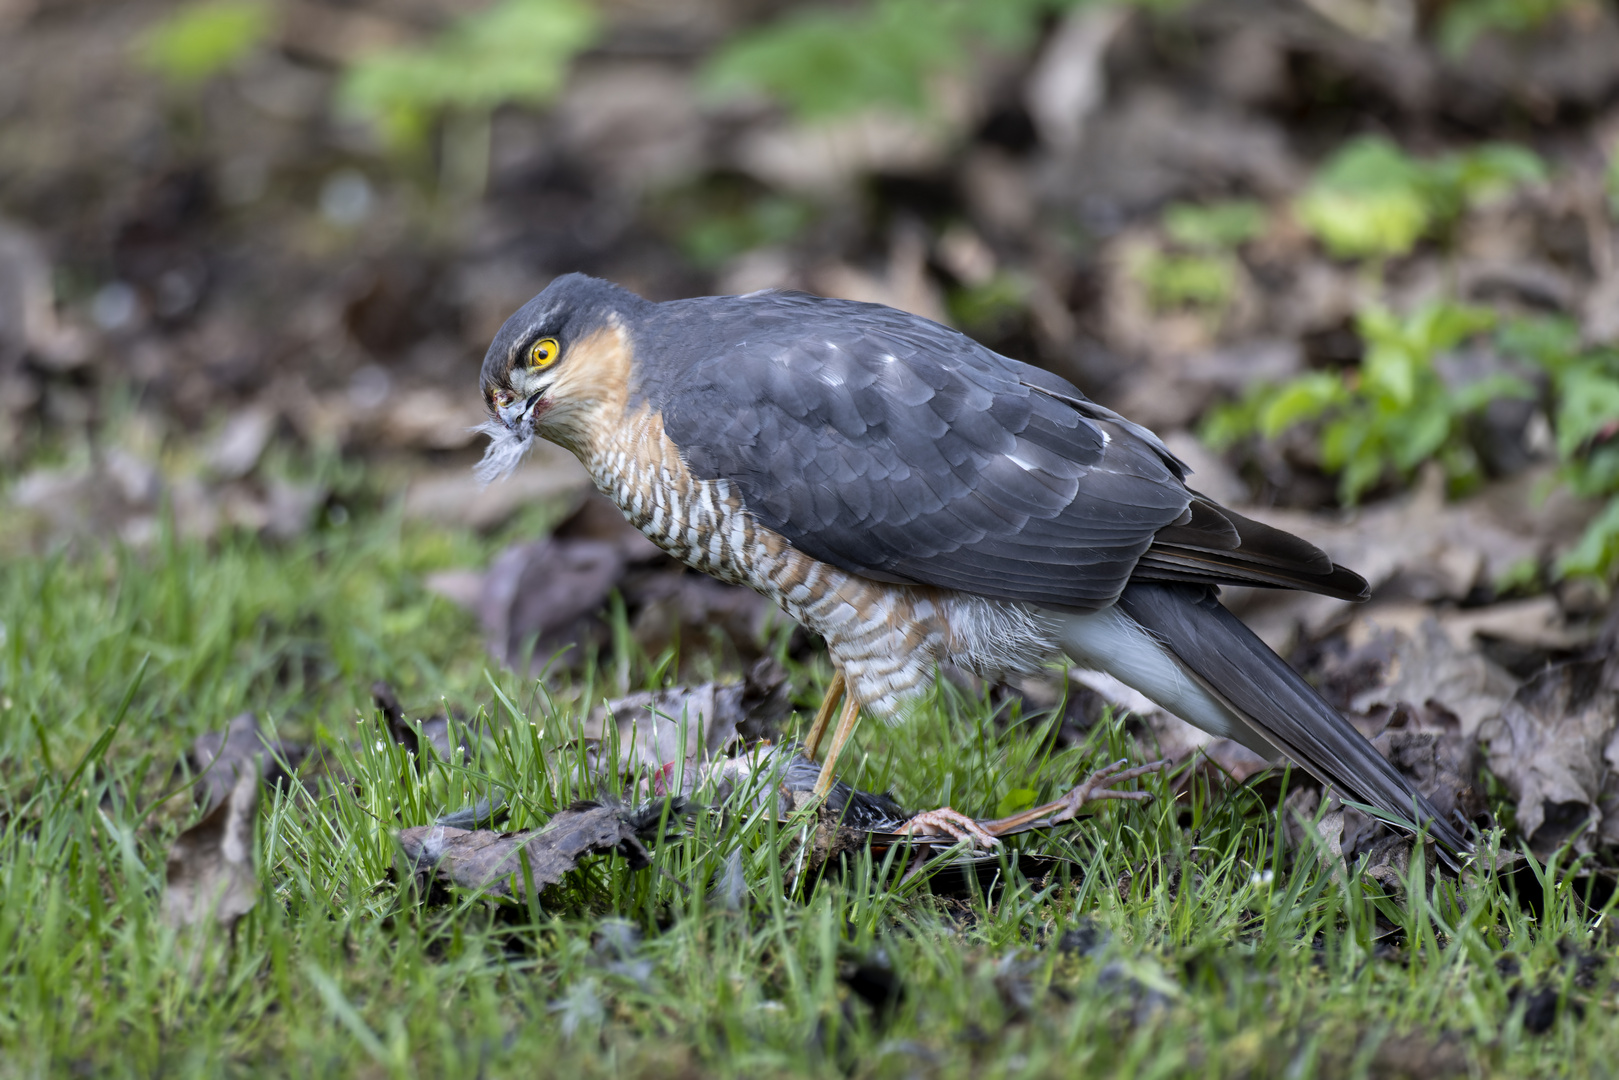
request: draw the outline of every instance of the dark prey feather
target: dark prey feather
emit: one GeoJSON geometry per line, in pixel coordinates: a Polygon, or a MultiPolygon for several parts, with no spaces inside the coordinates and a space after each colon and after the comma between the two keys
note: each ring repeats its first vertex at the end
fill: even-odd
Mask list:
{"type": "Polygon", "coordinates": [[[1192,674],[1222,699],[1265,739],[1321,781],[1334,787],[1343,796],[1376,808],[1397,821],[1420,824],[1453,855],[1471,850],[1471,845],[1343,716],[1221,604],[1208,586],[1135,583],[1124,589],[1118,606],[1168,648],[1192,674]]]}

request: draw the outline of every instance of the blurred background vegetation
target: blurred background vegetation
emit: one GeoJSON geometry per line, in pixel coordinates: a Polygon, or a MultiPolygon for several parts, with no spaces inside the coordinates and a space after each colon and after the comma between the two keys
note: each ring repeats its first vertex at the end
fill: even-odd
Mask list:
{"type": "Polygon", "coordinates": [[[406,514],[492,527],[567,481],[565,463],[542,461],[508,495],[480,495],[468,480],[477,360],[502,318],[559,272],[588,270],[657,298],[778,286],[883,301],[950,323],[1008,354],[1048,367],[1171,438],[1218,497],[1263,508],[1321,510],[1393,499],[1436,472],[1453,499],[1512,482],[1524,516],[1556,498],[1564,533],[1477,586],[1487,595],[1552,588],[1576,607],[1619,566],[1619,13],[1601,0],[1160,0],[1118,7],[1070,0],[905,0],[808,4],[755,0],[204,0],[196,3],[0,0],[0,457],[9,480],[4,544],[31,548],[94,532],[142,542],[170,512],[184,534],[244,530],[288,538],[345,518],[354,504],[403,496],[406,514]]]}
{"type": "MultiPolygon", "coordinates": [[[[1264,1075],[1580,1075],[1613,1062],[1613,947],[1585,906],[1619,866],[1619,684],[1611,587],[1619,564],[1619,0],[821,0],[0,0],[0,895],[0,1071],[96,1073],[343,1072],[504,1075],[506,1060],[578,1073],[986,1072],[1264,1075]],[[1174,759],[1183,797],[1110,811],[1067,835],[1094,846],[1073,889],[930,910],[859,875],[785,907],[768,829],[719,841],[660,847],[657,872],[594,863],[520,931],[468,902],[424,906],[396,864],[396,830],[502,790],[525,825],[597,785],[571,726],[602,698],[764,672],[778,737],[806,720],[830,674],[822,652],[751,593],[682,571],[586,494],[578,464],[541,447],[511,480],[479,490],[476,371],[488,342],[514,308],[566,271],[601,274],[655,299],[780,287],[889,303],[954,325],[1004,353],[1048,368],[1166,438],[1206,494],[1315,541],[1374,585],[1370,605],[1228,589],[1225,600],[1444,805],[1484,806],[1549,869],[1520,909],[1492,876],[1373,919],[1353,881],[1302,852],[1315,792],[1259,779],[1259,759],[1073,673],[1001,686],[947,683],[918,723],[858,732],[845,778],[920,805],[1001,812],[1064,789],[1092,756],[1174,759]],[[267,788],[255,846],[264,895],[205,979],[157,922],[171,840],[202,811],[184,792],[250,710],[319,793],[267,788]],[[471,763],[377,725],[376,678],[391,683],[409,717],[467,733],[471,763]],[[904,974],[855,1024],[856,954],[904,974]],[[717,859],[762,913],[700,909],[717,859]]],[[[1394,853],[1337,810],[1339,852],[1387,876],[1394,853]]]]}

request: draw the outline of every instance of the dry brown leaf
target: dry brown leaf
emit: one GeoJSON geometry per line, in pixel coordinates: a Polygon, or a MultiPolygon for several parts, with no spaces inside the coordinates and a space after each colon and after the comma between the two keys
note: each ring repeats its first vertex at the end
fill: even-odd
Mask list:
{"type": "Polygon", "coordinates": [[[469,831],[440,825],[408,828],[401,831],[398,838],[408,862],[419,876],[434,875],[443,882],[503,897],[514,897],[523,892],[527,861],[527,879],[534,895],[557,883],[587,855],[619,852],[635,870],[648,865],[649,857],[640,837],[658,824],[663,809],[660,803],[638,808],[583,802],[556,814],[544,829],[505,833],[488,830],[469,831]]]}
{"type": "Polygon", "coordinates": [[[586,496],[550,538],[511,546],[499,554],[483,574],[456,572],[437,576],[428,583],[437,593],[469,607],[480,619],[491,655],[513,668],[532,650],[530,670],[536,674],[554,662],[568,668],[583,662],[592,647],[607,646],[610,630],[600,615],[615,587],[623,597],[636,642],[653,654],[678,640],[701,639],[716,629],[735,647],[736,658],[746,661],[758,656],[757,640],[775,609],[754,591],[690,572],[677,564],[625,521],[620,511],[599,494],[586,496]]]}
{"type": "Polygon", "coordinates": [[[510,547],[497,556],[485,576],[478,612],[486,633],[489,651],[506,666],[516,668],[529,654],[531,671],[542,670],[561,649],[573,648],[562,662],[566,665],[580,663],[589,643],[604,644],[607,632],[597,618],[611,590],[619,584],[626,566],[620,550],[610,542],[547,539],[510,547]]]}
{"type": "Polygon", "coordinates": [[[1489,767],[1517,801],[1517,826],[1537,855],[1544,857],[1584,828],[1576,844],[1578,850],[1590,850],[1598,839],[1619,840],[1619,831],[1603,812],[1604,795],[1615,786],[1606,753],[1613,744],[1619,710],[1619,664],[1611,657],[1598,657],[1552,666],[1528,681],[1505,707],[1499,719],[1479,732],[1489,749],[1489,767]]]}
{"type": "Polygon", "coordinates": [[[887,270],[881,277],[845,263],[835,263],[816,270],[811,279],[814,289],[822,295],[866,302],[881,303],[945,324],[950,321],[938,288],[929,276],[927,266],[928,251],[925,237],[915,228],[897,228],[891,238],[887,270]]]}
{"type": "MultiPolygon", "coordinates": [[[[1559,489],[1538,499],[1546,473],[1538,468],[1491,486],[1476,497],[1450,503],[1444,500],[1442,474],[1429,469],[1409,495],[1367,508],[1348,519],[1273,509],[1245,509],[1252,517],[1305,538],[1366,578],[1381,602],[1465,600],[1521,563],[1542,560],[1580,534],[1596,506],[1559,489]]],[[[1286,654],[1302,629],[1306,637],[1315,637],[1353,617],[1356,609],[1330,598],[1291,592],[1232,589],[1228,602],[1269,645],[1286,654]]],[[[1540,641],[1557,632],[1578,638],[1580,630],[1547,625],[1542,613],[1518,623],[1540,641]]],[[[1513,620],[1477,627],[1483,633],[1511,631],[1513,620]]]]}
{"type": "Polygon", "coordinates": [[[258,799],[260,779],[254,768],[240,769],[226,797],[194,826],[177,836],[168,853],[163,910],[166,923],[182,929],[211,922],[228,931],[255,905],[259,884],[253,864],[254,814],[258,799]]]}
{"type": "Polygon", "coordinates": [[[287,777],[282,762],[294,766],[305,757],[306,747],[266,738],[254,713],[242,713],[232,719],[223,731],[205,733],[194,740],[190,753],[192,767],[198,775],[196,785],[199,799],[210,810],[216,808],[230,795],[242,776],[250,774],[268,784],[278,785],[287,777]]]}
{"type": "Polygon", "coordinates": [[[1380,622],[1377,609],[1353,623],[1345,635],[1352,647],[1351,656],[1339,662],[1354,668],[1356,655],[1377,654],[1388,658],[1370,678],[1371,686],[1349,689],[1347,706],[1352,712],[1365,714],[1436,702],[1457,718],[1461,737],[1471,740],[1483,724],[1497,717],[1519,687],[1516,679],[1473,648],[1454,640],[1431,616],[1415,627],[1406,629],[1380,622]]]}
{"type": "Polygon", "coordinates": [[[1474,735],[1463,733],[1460,719],[1433,699],[1415,707],[1403,704],[1394,710],[1387,727],[1374,740],[1374,745],[1432,804],[1443,819],[1472,821],[1482,817],[1489,810],[1477,785],[1480,756],[1474,735]]]}

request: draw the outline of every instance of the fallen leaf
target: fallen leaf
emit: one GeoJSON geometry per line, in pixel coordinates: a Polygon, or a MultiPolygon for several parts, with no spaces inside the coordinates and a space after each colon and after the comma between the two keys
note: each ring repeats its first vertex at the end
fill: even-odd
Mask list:
{"type": "Polygon", "coordinates": [[[254,811],[257,805],[260,780],[253,768],[240,769],[227,795],[198,824],[177,836],[168,853],[163,910],[165,922],[178,929],[212,922],[227,931],[255,905],[259,884],[252,861],[254,836],[254,811]]]}
{"type": "MultiPolygon", "coordinates": [[[[773,187],[810,195],[838,194],[870,173],[916,174],[937,167],[947,155],[948,141],[947,126],[896,110],[875,108],[835,119],[774,125],[753,125],[735,142],[735,165],[773,187]]],[[[963,112],[944,100],[945,112],[963,112]]]]}
{"type": "Polygon", "coordinates": [[[1459,644],[1430,615],[1412,629],[1386,628],[1375,609],[1351,625],[1345,636],[1352,646],[1347,656],[1339,660],[1340,667],[1355,668],[1360,657],[1387,658],[1372,672],[1366,672],[1368,684],[1347,695],[1347,710],[1364,715],[1405,706],[1424,706],[1433,701],[1458,719],[1460,737],[1473,740],[1482,725],[1497,717],[1519,687],[1516,679],[1469,644],[1459,644]]]}
{"type": "Polygon", "coordinates": [[[757,643],[775,608],[754,591],[720,582],[680,566],[626,522],[620,511],[603,497],[590,494],[548,539],[514,545],[501,552],[476,582],[466,575],[436,578],[433,585],[441,595],[470,602],[485,631],[487,648],[501,663],[514,668],[530,655],[530,673],[538,674],[554,662],[570,668],[583,662],[592,649],[609,645],[609,626],[599,617],[615,587],[623,597],[635,641],[653,655],[677,641],[718,631],[734,646],[737,659],[748,661],[758,656],[757,643]]]}
{"type": "Polygon", "coordinates": [[[1537,856],[1544,858],[1582,829],[1575,849],[1589,852],[1598,838],[1610,843],[1619,841],[1619,821],[1613,820],[1612,794],[1616,784],[1606,753],[1613,747],[1619,701],[1619,664],[1612,656],[1598,656],[1552,666],[1528,681],[1502,711],[1500,718],[1479,732],[1489,749],[1488,766],[1517,801],[1517,825],[1537,856]],[[1608,801],[1608,814],[1601,808],[1608,801]]]}
{"type": "MultiPolygon", "coordinates": [[[[1349,518],[1275,509],[1251,509],[1244,511],[1268,524],[1303,537],[1367,579],[1379,603],[1465,601],[1526,561],[1540,562],[1581,534],[1597,505],[1559,488],[1543,498],[1536,497],[1548,474],[1537,467],[1490,486],[1477,496],[1449,503],[1444,498],[1444,478],[1438,470],[1426,469],[1411,493],[1367,508],[1349,518]]],[[[1286,654],[1300,637],[1317,636],[1355,616],[1355,609],[1331,598],[1294,592],[1230,589],[1227,602],[1272,647],[1286,654]]],[[[1554,633],[1541,614],[1520,624],[1538,640],[1548,640],[1554,633]]],[[[1481,633],[1501,630],[1502,622],[1477,627],[1481,633]]],[[[1583,632],[1563,627],[1561,631],[1576,638],[1583,632]]]]}
{"type": "Polygon", "coordinates": [[[618,58],[582,68],[568,79],[559,99],[552,109],[559,152],[588,171],[595,183],[615,191],[632,192],[676,182],[700,172],[704,166],[706,130],[693,79],[682,70],[641,58],[618,58]]]}
{"type": "Polygon", "coordinates": [[[199,800],[211,811],[221,805],[231,793],[245,774],[272,786],[278,786],[289,777],[282,762],[295,767],[305,756],[306,748],[279,740],[270,740],[264,733],[255,714],[247,711],[231,719],[224,730],[205,733],[194,740],[190,751],[191,765],[198,777],[196,784],[199,800]]]}
{"type": "MultiPolygon", "coordinates": [[[[527,862],[527,878],[534,895],[557,883],[587,855],[620,853],[634,870],[644,868],[651,861],[642,840],[655,830],[665,810],[661,801],[635,807],[589,802],[579,803],[556,814],[544,829],[505,833],[488,830],[471,831],[439,825],[408,828],[399,832],[400,847],[418,875],[433,875],[443,882],[501,897],[515,897],[523,892],[527,862]]],[[[681,814],[678,802],[670,815],[681,814]]]]}
{"type": "Polygon", "coordinates": [[[722,582],[705,574],[667,569],[650,569],[627,576],[621,586],[628,610],[632,611],[631,636],[647,655],[654,656],[681,643],[707,645],[710,658],[722,665],[747,661],[759,655],[759,645],[775,620],[786,618],[775,605],[753,590],[722,582]]]}
{"type": "Polygon", "coordinates": [[[530,673],[543,670],[561,650],[572,648],[562,662],[569,666],[582,662],[591,644],[602,645],[606,640],[606,628],[597,617],[607,598],[624,573],[625,562],[619,549],[610,542],[542,540],[510,547],[497,556],[487,572],[478,606],[490,653],[515,671],[527,657],[530,673]]]}
{"type": "Polygon", "coordinates": [[[11,367],[14,360],[26,354],[48,369],[63,371],[81,366],[91,355],[91,338],[80,328],[63,322],[58,316],[52,266],[42,243],[32,232],[0,218],[0,367],[11,367]]]}
{"type": "Polygon", "coordinates": [[[1477,786],[1480,757],[1477,743],[1472,734],[1463,732],[1460,719],[1436,700],[1430,698],[1419,706],[1402,704],[1394,709],[1386,728],[1373,741],[1374,745],[1429,801],[1442,818],[1452,821],[1475,821],[1489,810],[1477,786]]]}
{"type": "Polygon", "coordinates": [[[942,296],[927,271],[928,250],[925,238],[915,228],[897,228],[891,238],[887,270],[881,277],[844,263],[834,263],[817,270],[810,281],[815,291],[826,296],[888,305],[940,323],[949,323],[942,296]]]}
{"type": "Polygon", "coordinates": [[[1277,123],[1210,98],[1175,92],[1162,85],[1138,85],[1126,89],[1085,122],[1082,138],[1070,152],[1052,154],[1043,164],[1038,182],[1046,201],[1087,221],[1111,220],[1222,184],[1263,193],[1290,191],[1298,182],[1302,168],[1290,149],[1286,131],[1277,123]]]}
{"type": "Polygon", "coordinates": [[[1108,50],[1130,18],[1129,8],[1085,7],[1071,12],[1059,23],[1024,84],[1024,102],[1043,143],[1057,151],[1069,151],[1081,145],[1087,122],[1103,101],[1107,90],[1105,60],[1108,50]]]}

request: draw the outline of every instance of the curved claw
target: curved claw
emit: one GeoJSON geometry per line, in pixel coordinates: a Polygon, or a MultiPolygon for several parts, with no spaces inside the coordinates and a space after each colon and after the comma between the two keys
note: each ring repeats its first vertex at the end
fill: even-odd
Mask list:
{"type": "Polygon", "coordinates": [[[1088,802],[1106,799],[1149,801],[1153,798],[1153,792],[1140,790],[1122,791],[1114,790],[1114,785],[1136,779],[1150,773],[1164,770],[1171,764],[1168,758],[1126,769],[1127,762],[1122,759],[1098,770],[1065,796],[1057,801],[1060,807],[1049,819],[1054,824],[1072,819],[1081,807],[1088,802]]]}
{"type": "Polygon", "coordinates": [[[1085,803],[1105,799],[1150,801],[1154,795],[1147,791],[1117,791],[1112,786],[1169,768],[1170,762],[1168,758],[1132,768],[1125,769],[1127,762],[1122,760],[1103,767],[1058,800],[1029,809],[1009,817],[982,823],[981,827],[995,836],[1003,836],[1035,827],[1058,824],[1072,819],[1085,803]]]}
{"type": "Polygon", "coordinates": [[[898,831],[902,834],[915,836],[919,834],[948,836],[957,841],[970,841],[977,847],[989,849],[999,846],[1000,841],[976,820],[948,807],[917,813],[898,831]]]}

